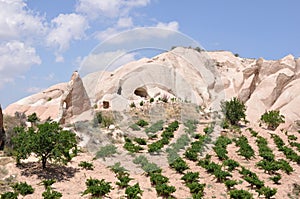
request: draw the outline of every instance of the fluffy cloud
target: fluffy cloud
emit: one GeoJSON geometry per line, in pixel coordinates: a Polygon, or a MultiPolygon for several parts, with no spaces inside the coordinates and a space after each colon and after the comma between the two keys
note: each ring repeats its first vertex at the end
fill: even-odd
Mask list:
{"type": "Polygon", "coordinates": [[[41,64],[41,61],[34,48],[23,43],[24,42],[15,41],[11,41],[13,42],[8,42],[0,45],[0,87],[4,85],[5,83],[9,82],[13,82],[15,78],[19,76],[24,72],[28,70],[32,65],[37,64],[41,64]]]}
{"type": "Polygon", "coordinates": [[[149,4],[151,0],[79,0],[76,7],[76,11],[80,13],[82,13],[86,15],[90,18],[94,19],[100,16],[104,17],[113,18],[117,18],[120,16],[124,16],[128,15],[129,11],[134,8],[137,7],[143,7],[149,4]]]}
{"type": "Polygon", "coordinates": [[[106,29],[106,30],[98,32],[95,37],[99,40],[102,41],[106,40],[105,42],[111,43],[114,44],[118,44],[126,42],[130,42],[143,41],[155,38],[165,38],[173,34],[178,34],[179,25],[177,21],[172,21],[168,23],[164,23],[160,22],[153,26],[147,27],[138,27],[134,29],[129,30],[128,28],[126,29],[122,29],[118,27],[111,27],[106,29]]]}
{"type": "Polygon", "coordinates": [[[60,14],[58,17],[54,18],[51,22],[52,27],[46,39],[47,46],[51,46],[56,48],[56,61],[61,62],[59,61],[63,61],[63,58],[61,54],[66,51],[69,47],[71,41],[74,40],[78,40],[82,39],[85,35],[85,32],[88,28],[88,22],[85,17],[82,16],[74,13],[70,14],[60,14]]]}
{"type": "Polygon", "coordinates": [[[25,39],[34,38],[42,34],[47,30],[43,23],[44,18],[39,16],[26,8],[26,3],[22,0],[0,0],[0,6],[1,10],[0,15],[0,40],[7,41],[13,39],[22,39],[27,38],[25,39]]]}
{"type": "Polygon", "coordinates": [[[126,52],[122,50],[117,50],[119,51],[113,51],[96,54],[91,54],[87,56],[80,60],[80,73],[84,75],[92,72],[101,71],[111,71],[119,67],[120,66],[135,60],[136,53],[126,53],[126,52]]]}

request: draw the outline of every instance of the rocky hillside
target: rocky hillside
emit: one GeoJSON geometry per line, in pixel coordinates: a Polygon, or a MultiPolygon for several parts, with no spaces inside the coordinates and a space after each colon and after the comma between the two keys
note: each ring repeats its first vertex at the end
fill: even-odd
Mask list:
{"type": "Polygon", "coordinates": [[[55,85],[41,92],[18,101],[10,105],[4,110],[4,114],[14,115],[15,111],[23,112],[27,115],[36,112],[41,119],[52,118],[66,123],[91,117],[94,110],[106,109],[111,110],[127,110],[132,102],[136,104],[144,100],[152,98],[156,100],[165,97],[198,104],[205,110],[213,109],[218,110],[220,101],[237,96],[247,104],[247,119],[256,122],[262,113],[270,109],[279,110],[286,117],[286,121],[291,124],[300,118],[300,109],[298,105],[300,101],[300,80],[299,76],[300,66],[300,59],[289,55],[279,60],[252,59],[236,57],[229,51],[199,52],[189,48],[178,47],[171,51],[163,53],[150,59],[146,58],[126,64],[112,72],[102,71],[90,74],[81,79],[76,71],[69,82],[55,85]]]}

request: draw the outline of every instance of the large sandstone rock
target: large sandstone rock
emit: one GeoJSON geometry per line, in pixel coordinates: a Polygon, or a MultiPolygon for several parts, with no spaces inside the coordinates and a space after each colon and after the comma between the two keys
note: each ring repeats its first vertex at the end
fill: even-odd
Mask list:
{"type": "Polygon", "coordinates": [[[292,123],[299,119],[300,85],[300,59],[295,59],[291,54],[279,60],[251,59],[237,57],[233,53],[226,51],[198,52],[190,48],[178,47],[171,51],[163,53],[150,59],[144,58],[124,65],[114,71],[101,71],[89,74],[81,79],[76,71],[73,75],[70,82],[55,85],[42,92],[23,99],[7,107],[4,113],[12,115],[17,111],[29,114],[36,112],[43,119],[50,117],[68,123],[74,121],[89,119],[94,108],[100,110],[105,109],[117,111],[129,109],[129,104],[133,103],[138,104],[142,101],[147,101],[151,98],[155,98],[155,101],[163,96],[197,104],[206,111],[220,109],[220,101],[230,99],[236,96],[247,104],[247,119],[255,123],[265,111],[273,109],[279,110],[285,115],[287,123],[292,123]]]}
{"type": "Polygon", "coordinates": [[[0,150],[3,150],[5,141],[5,133],[3,123],[3,117],[1,105],[0,106],[0,150]]]}

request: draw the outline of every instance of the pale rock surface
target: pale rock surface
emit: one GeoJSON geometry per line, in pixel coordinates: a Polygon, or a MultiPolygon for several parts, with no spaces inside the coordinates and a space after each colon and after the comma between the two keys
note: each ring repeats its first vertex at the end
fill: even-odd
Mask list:
{"type": "Polygon", "coordinates": [[[35,112],[43,119],[50,117],[59,120],[64,117],[66,123],[83,120],[92,117],[94,109],[99,110],[105,109],[118,111],[127,110],[132,102],[136,104],[153,98],[157,99],[166,95],[169,99],[174,97],[180,100],[195,103],[205,109],[220,110],[220,101],[230,99],[236,95],[247,104],[247,119],[255,123],[266,110],[277,109],[284,114],[288,123],[292,123],[299,118],[299,102],[300,86],[299,81],[300,59],[295,59],[292,55],[288,55],[280,60],[251,59],[236,57],[233,53],[226,51],[200,52],[187,48],[178,47],[171,51],[160,54],[150,59],[144,58],[124,65],[114,71],[101,71],[89,74],[81,79],[76,71],[70,82],[55,85],[40,93],[27,97],[5,108],[5,114],[13,115],[16,110],[28,114],[35,112]]]}

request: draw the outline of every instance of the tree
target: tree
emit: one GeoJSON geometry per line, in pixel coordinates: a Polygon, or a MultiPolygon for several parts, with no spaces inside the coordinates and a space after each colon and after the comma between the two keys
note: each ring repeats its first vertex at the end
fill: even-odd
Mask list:
{"type": "Polygon", "coordinates": [[[38,118],[36,113],[35,112],[33,113],[27,117],[27,121],[31,123],[32,125],[35,124],[37,124],[35,123],[41,120],[38,118]]]}
{"type": "Polygon", "coordinates": [[[243,119],[245,122],[246,113],[245,115],[246,108],[245,104],[237,98],[235,96],[232,100],[223,102],[221,104],[221,108],[224,115],[226,119],[227,120],[229,121],[231,125],[236,125],[243,119]]]}
{"type": "Polygon", "coordinates": [[[48,122],[41,124],[37,125],[37,129],[30,128],[26,131],[23,127],[19,127],[15,129],[19,132],[13,139],[14,147],[16,154],[17,160],[19,164],[21,159],[26,159],[32,152],[41,159],[43,169],[45,169],[47,161],[66,164],[68,162],[77,154],[77,143],[75,134],[67,130],[62,129],[57,122],[48,122]]]}
{"type": "Polygon", "coordinates": [[[268,129],[270,130],[274,130],[281,124],[279,123],[284,123],[285,121],[285,117],[282,115],[279,114],[281,113],[277,110],[271,110],[266,112],[261,116],[260,121],[266,124],[268,129]]]}

